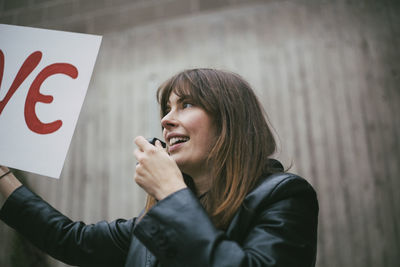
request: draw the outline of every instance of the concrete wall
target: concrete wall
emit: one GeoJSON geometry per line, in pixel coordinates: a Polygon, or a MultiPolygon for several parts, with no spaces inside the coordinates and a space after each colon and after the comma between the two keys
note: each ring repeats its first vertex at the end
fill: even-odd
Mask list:
{"type": "MultiPolygon", "coordinates": [[[[319,194],[320,206],[319,244],[317,265],[323,267],[349,266],[354,267],[398,266],[400,245],[400,196],[394,192],[399,188],[400,136],[400,100],[399,5],[394,1],[246,1],[234,0],[228,1],[170,0],[102,1],[26,0],[10,1],[2,0],[0,4],[0,22],[104,35],[103,41],[89,89],[60,181],[28,174],[27,183],[54,206],[72,218],[90,223],[100,220],[136,216],[144,204],[144,193],[132,181],[134,166],[132,139],[137,135],[160,135],[158,113],[154,95],[157,85],[176,72],[190,67],[215,67],[234,71],[245,77],[255,88],[279,136],[281,149],[277,157],[287,165],[293,164],[291,171],[302,175],[312,183],[319,194]]],[[[0,266],[8,266],[12,231],[0,223],[0,266]]],[[[64,265],[51,260],[52,266],[64,265]]]]}

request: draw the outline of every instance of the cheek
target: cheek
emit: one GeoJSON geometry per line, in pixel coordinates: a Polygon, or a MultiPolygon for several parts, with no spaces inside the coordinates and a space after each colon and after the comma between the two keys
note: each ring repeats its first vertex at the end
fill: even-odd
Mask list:
{"type": "Polygon", "coordinates": [[[186,113],[180,118],[182,123],[182,126],[193,135],[195,136],[199,134],[203,127],[207,127],[204,124],[204,116],[202,112],[195,110],[197,111],[191,111],[186,113]]]}
{"type": "Polygon", "coordinates": [[[190,134],[193,141],[195,141],[195,144],[200,146],[208,150],[210,145],[212,145],[215,138],[215,131],[214,126],[211,119],[205,111],[198,109],[199,110],[194,110],[186,115],[191,115],[186,117],[186,121],[185,125],[190,134]]]}
{"type": "Polygon", "coordinates": [[[196,138],[201,146],[208,151],[210,147],[214,144],[216,136],[215,131],[212,124],[208,121],[201,120],[203,121],[199,121],[199,126],[197,129],[196,134],[196,138]]]}

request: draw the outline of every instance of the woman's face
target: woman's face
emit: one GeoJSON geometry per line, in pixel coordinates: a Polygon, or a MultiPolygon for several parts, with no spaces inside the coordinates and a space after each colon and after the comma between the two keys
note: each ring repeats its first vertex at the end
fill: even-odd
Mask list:
{"type": "Polygon", "coordinates": [[[188,100],[181,98],[172,92],[169,98],[168,107],[166,114],[161,120],[163,128],[163,136],[167,144],[168,151],[179,167],[181,171],[189,175],[194,176],[200,172],[206,170],[205,164],[208,155],[216,139],[216,131],[215,126],[210,116],[202,108],[195,105],[188,100]]]}

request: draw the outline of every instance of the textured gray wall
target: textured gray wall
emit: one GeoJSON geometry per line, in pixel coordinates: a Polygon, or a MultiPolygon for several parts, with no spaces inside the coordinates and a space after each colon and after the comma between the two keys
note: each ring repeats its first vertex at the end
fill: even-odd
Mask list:
{"type": "MultiPolygon", "coordinates": [[[[104,35],[94,73],[60,181],[27,174],[30,186],[53,205],[72,218],[90,223],[100,220],[136,216],[144,204],[144,193],[132,181],[134,168],[133,139],[136,135],[159,135],[159,121],[154,95],[157,85],[176,72],[190,67],[215,67],[235,71],[250,81],[260,98],[278,134],[281,148],[277,156],[287,165],[293,164],[291,171],[302,175],[312,183],[319,194],[320,206],[319,245],[317,265],[321,267],[349,266],[354,267],[398,266],[400,246],[400,196],[394,192],[399,188],[400,138],[400,99],[399,4],[394,1],[227,1],[172,0],[124,1],[66,1],[0,0],[0,22],[104,35]]],[[[0,223],[0,266],[7,266],[12,230],[0,223]]],[[[64,266],[53,261],[53,266],[64,266]]]]}

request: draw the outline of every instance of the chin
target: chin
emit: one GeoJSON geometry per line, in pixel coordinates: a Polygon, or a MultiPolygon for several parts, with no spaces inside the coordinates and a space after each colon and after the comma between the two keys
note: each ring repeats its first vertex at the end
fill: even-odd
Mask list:
{"type": "Polygon", "coordinates": [[[183,160],[181,160],[173,158],[175,161],[177,165],[181,172],[185,172],[186,169],[187,171],[187,167],[188,167],[186,162],[183,160]]]}
{"type": "Polygon", "coordinates": [[[175,155],[171,155],[172,159],[175,161],[179,168],[181,168],[184,164],[184,160],[182,160],[179,156],[175,155]]]}

